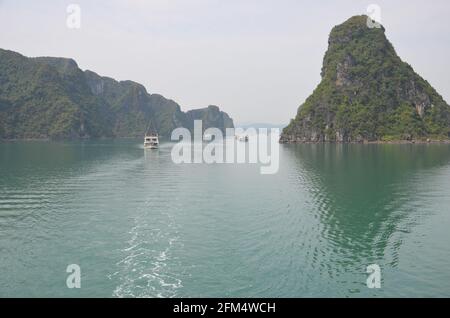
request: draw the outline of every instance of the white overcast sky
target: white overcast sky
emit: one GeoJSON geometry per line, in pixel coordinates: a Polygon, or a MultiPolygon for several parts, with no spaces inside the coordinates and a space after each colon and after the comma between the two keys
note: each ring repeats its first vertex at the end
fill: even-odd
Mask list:
{"type": "Polygon", "coordinates": [[[355,14],[364,14],[369,4],[374,3],[380,5],[382,22],[387,30],[387,34],[401,58],[409,63],[443,95],[446,101],[450,102],[450,3],[446,0],[421,1],[417,0],[401,1],[318,0],[314,1],[286,0],[95,0],[49,1],[0,0],[0,48],[13,50],[28,56],[57,56],[74,58],[82,69],[90,69],[102,75],[121,80],[129,79],[144,84],[150,93],[159,93],[178,102],[184,110],[215,104],[231,115],[236,123],[261,122],[285,124],[294,116],[298,107],[319,83],[322,60],[331,28],[355,14]],[[66,8],[71,2],[81,6],[81,29],[66,28],[66,8]]]}

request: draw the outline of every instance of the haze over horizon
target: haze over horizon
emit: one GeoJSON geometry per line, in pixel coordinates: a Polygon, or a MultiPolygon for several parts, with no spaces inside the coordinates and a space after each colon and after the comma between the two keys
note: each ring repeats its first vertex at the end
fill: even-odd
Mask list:
{"type": "Polygon", "coordinates": [[[284,0],[280,1],[256,0],[241,1],[193,0],[188,2],[179,0],[128,1],[116,0],[106,2],[78,1],[50,1],[0,0],[0,27],[6,31],[0,34],[0,47],[18,52],[27,56],[53,56],[74,58],[80,67],[119,80],[131,80],[144,84],[150,93],[157,93],[174,100],[185,110],[215,104],[230,115],[236,123],[261,122],[285,125],[295,114],[298,107],[312,92],[319,82],[323,56],[327,48],[328,35],[332,27],[357,14],[365,14],[369,4],[375,3],[380,5],[382,22],[386,29],[386,33],[401,58],[407,62],[441,94],[448,103],[450,99],[447,70],[450,66],[450,44],[446,40],[450,27],[446,20],[450,11],[450,3],[442,0],[431,3],[424,1],[347,1],[314,3],[305,1],[284,0]],[[80,4],[81,12],[81,29],[70,29],[66,26],[67,6],[72,3],[80,4]]]}

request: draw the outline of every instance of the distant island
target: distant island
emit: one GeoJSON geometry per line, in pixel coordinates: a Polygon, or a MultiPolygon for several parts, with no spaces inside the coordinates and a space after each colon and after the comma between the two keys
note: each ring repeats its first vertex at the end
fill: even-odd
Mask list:
{"type": "Polygon", "coordinates": [[[203,119],[203,128],[216,127],[223,130],[234,127],[233,120],[216,106],[212,106],[183,112],[177,103],[158,94],[149,94],[143,85],[130,81],[117,81],[111,78],[101,76],[89,70],[82,71],[73,59],[49,57],[28,58],[16,52],[0,49],[0,139],[68,139],[130,137],[142,137],[149,128],[156,131],[164,138],[169,138],[172,131],[179,126],[193,129],[193,122],[197,119],[203,119]]]}
{"type": "Polygon", "coordinates": [[[299,108],[296,116],[283,131],[279,141],[283,143],[321,142],[355,142],[448,141],[450,134],[450,107],[429,83],[417,74],[410,65],[402,61],[385,35],[383,26],[368,28],[368,16],[356,16],[333,28],[329,37],[329,46],[323,61],[320,84],[299,108]]]}

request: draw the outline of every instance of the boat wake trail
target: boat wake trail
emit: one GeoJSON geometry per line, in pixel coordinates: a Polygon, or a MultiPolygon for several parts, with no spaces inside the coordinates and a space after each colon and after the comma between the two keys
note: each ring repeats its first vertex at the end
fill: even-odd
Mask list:
{"type": "MultiPolygon", "coordinates": [[[[134,225],[129,232],[130,238],[127,243],[127,246],[120,251],[123,257],[120,261],[116,263],[117,271],[108,278],[118,280],[118,285],[113,292],[113,297],[136,297],[140,298],[153,297],[168,298],[177,296],[177,290],[182,287],[182,282],[180,278],[180,266],[173,252],[182,246],[179,239],[178,227],[175,223],[170,213],[163,212],[157,215],[153,206],[150,208],[146,203],[148,213],[142,213],[134,218],[134,225]]],[[[157,209],[160,211],[164,209],[157,209]]]]}

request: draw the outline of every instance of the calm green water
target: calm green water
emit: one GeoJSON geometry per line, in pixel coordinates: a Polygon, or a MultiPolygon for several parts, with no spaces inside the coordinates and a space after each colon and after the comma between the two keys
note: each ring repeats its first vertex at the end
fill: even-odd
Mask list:
{"type": "Polygon", "coordinates": [[[0,296],[101,297],[242,297],[339,297],[450,296],[450,145],[281,145],[280,170],[276,175],[260,175],[258,165],[174,165],[170,158],[171,144],[166,144],[156,151],[143,151],[140,141],[93,141],[73,143],[25,142],[0,144],[0,296]],[[382,267],[382,289],[376,290],[366,288],[366,265],[377,263],[382,267]],[[81,265],[81,289],[67,289],[66,284],[66,266],[73,263],[81,265]]]}

